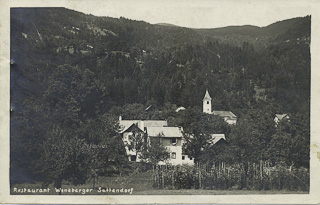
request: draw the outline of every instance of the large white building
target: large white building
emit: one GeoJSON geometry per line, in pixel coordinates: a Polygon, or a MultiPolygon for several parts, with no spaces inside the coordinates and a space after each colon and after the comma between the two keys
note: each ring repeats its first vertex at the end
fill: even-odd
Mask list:
{"type": "Polygon", "coordinates": [[[167,127],[167,121],[163,120],[123,120],[119,117],[119,123],[122,129],[121,133],[124,144],[129,161],[141,162],[141,154],[135,148],[135,140],[138,135],[143,138],[148,142],[148,138],[158,137],[160,136],[161,143],[165,146],[170,155],[169,159],[163,162],[159,162],[159,164],[165,164],[178,165],[187,164],[192,165],[194,164],[194,160],[186,155],[184,155],[182,149],[183,141],[182,128],[176,127],[167,127]]]}
{"type": "Polygon", "coordinates": [[[207,89],[204,97],[203,100],[203,112],[209,114],[217,115],[223,118],[227,123],[231,125],[235,125],[237,121],[237,116],[233,113],[230,111],[222,111],[212,110],[212,98],[211,98],[209,93],[207,89]]]}
{"type": "Polygon", "coordinates": [[[147,127],[146,132],[149,137],[157,137],[161,136],[160,140],[161,140],[162,145],[164,145],[169,153],[170,153],[170,157],[167,161],[163,162],[160,162],[160,164],[167,164],[178,165],[187,164],[192,165],[194,164],[194,160],[186,155],[183,154],[182,145],[183,147],[183,139],[182,128],[176,127],[147,127]]]}

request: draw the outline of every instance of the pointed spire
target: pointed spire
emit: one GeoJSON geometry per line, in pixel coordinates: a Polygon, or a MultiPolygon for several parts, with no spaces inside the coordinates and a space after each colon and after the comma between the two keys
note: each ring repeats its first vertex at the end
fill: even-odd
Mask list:
{"type": "Polygon", "coordinates": [[[203,99],[203,101],[208,100],[212,100],[212,99],[209,94],[208,90],[206,88],[206,92],[205,95],[203,99]]]}

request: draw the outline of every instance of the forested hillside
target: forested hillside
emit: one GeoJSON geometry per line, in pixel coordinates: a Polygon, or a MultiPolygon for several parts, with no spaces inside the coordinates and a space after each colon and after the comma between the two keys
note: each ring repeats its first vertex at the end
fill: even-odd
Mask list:
{"type": "MultiPolygon", "coordinates": [[[[99,144],[99,137],[109,129],[100,125],[110,123],[110,116],[121,114],[126,118],[130,118],[130,112],[139,112],[152,104],[153,114],[139,115],[131,115],[147,119],[168,119],[170,111],[178,106],[191,107],[201,106],[205,90],[208,89],[213,99],[213,110],[231,110],[239,117],[251,114],[249,110],[267,110],[271,113],[290,113],[301,116],[308,121],[310,112],[310,31],[311,17],[309,16],[278,22],[263,28],[252,26],[229,27],[214,29],[193,29],[163,24],[154,25],[141,21],[136,21],[124,18],[98,17],[62,8],[11,8],[11,166],[17,176],[22,172],[31,178],[38,173],[33,171],[36,160],[39,167],[51,162],[40,161],[44,150],[43,140],[54,140],[53,135],[70,136],[83,136],[79,139],[89,139],[99,144]]],[[[110,158],[119,160],[123,153],[109,151],[110,158]]],[[[80,165],[75,165],[73,172],[84,168],[80,165]]],[[[114,141],[109,140],[106,144],[112,146],[114,141]]],[[[61,137],[61,142],[69,140],[61,137]]]]}

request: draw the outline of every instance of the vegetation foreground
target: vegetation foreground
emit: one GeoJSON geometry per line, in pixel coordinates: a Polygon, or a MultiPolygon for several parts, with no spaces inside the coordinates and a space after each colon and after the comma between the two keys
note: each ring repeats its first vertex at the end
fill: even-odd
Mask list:
{"type": "Polygon", "coordinates": [[[12,194],[60,194],[55,189],[67,189],[62,194],[83,194],[96,194],[92,190],[101,187],[101,194],[185,194],[230,194],[275,193],[279,192],[305,193],[309,190],[310,140],[310,97],[311,67],[310,46],[311,16],[280,21],[263,28],[249,27],[210,29],[193,29],[158,25],[122,18],[97,17],[62,8],[11,8],[10,116],[10,185],[12,194]],[[120,133],[119,116],[127,120],[166,120],[169,127],[183,127],[183,137],[186,141],[183,152],[194,159],[195,167],[156,168],[160,156],[169,157],[160,146],[147,146],[138,140],[145,161],[150,163],[151,168],[137,170],[131,167],[120,133]],[[212,108],[219,110],[231,110],[238,118],[236,125],[228,125],[221,117],[204,113],[200,109],[205,89],[212,93],[212,108]],[[217,133],[225,135],[227,144],[217,146],[208,144],[209,136],[217,133]],[[276,124],[274,118],[276,113],[287,114],[288,118],[276,124]],[[183,106],[185,110],[175,111],[183,106]],[[37,193],[32,193],[32,186],[37,193]]]}
{"type": "MultiPolygon", "coordinates": [[[[223,190],[219,189],[215,190],[209,189],[165,189],[159,189],[153,186],[152,172],[148,172],[144,173],[137,173],[130,176],[126,176],[102,177],[97,180],[94,188],[93,189],[92,179],[85,184],[76,186],[66,183],[62,184],[62,189],[79,189],[79,192],[62,192],[61,195],[119,195],[117,194],[125,195],[129,194],[138,195],[239,195],[268,194],[308,194],[308,191],[296,190],[251,190],[245,189],[239,190],[235,189],[223,190]],[[129,193],[120,192],[120,188],[126,189],[130,189],[129,193]],[[105,189],[106,191],[109,187],[110,191],[105,192],[99,191],[105,189]],[[88,189],[92,189],[92,191],[88,193],[88,189]],[[113,188],[115,192],[111,192],[113,188]],[[119,190],[119,192],[115,191],[119,190]]],[[[18,194],[37,195],[40,193],[20,193],[14,192],[14,188],[19,189],[24,189],[26,186],[30,189],[42,189],[42,183],[37,182],[35,183],[28,183],[18,184],[11,188],[11,194],[18,194]]],[[[49,193],[41,193],[47,195],[59,195],[59,191],[56,191],[53,184],[51,184],[47,187],[51,189],[49,193]]]]}
{"type": "Polygon", "coordinates": [[[65,181],[61,184],[61,188],[57,189],[53,183],[45,187],[40,182],[32,183],[26,183],[14,185],[11,189],[11,194],[30,194],[59,195],[116,195],[120,194],[153,195],[181,195],[185,194],[190,195],[203,195],[252,194],[307,194],[309,185],[308,181],[309,175],[308,170],[296,170],[292,171],[279,167],[270,174],[270,169],[263,173],[264,177],[262,177],[262,173],[255,173],[261,176],[259,177],[253,173],[249,176],[245,176],[241,172],[238,178],[236,174],[231,172],[238,171],[219,167],[220,172],[215,170],[208,171],[190,166],[177,166],[171,167],[165,166],[158,166],[152,170],[142,171],[137,169],[133,173],[126,176],[116,176],[93,178],[87,180],[85,184],[79,185],[74,185],[65,181]]]}

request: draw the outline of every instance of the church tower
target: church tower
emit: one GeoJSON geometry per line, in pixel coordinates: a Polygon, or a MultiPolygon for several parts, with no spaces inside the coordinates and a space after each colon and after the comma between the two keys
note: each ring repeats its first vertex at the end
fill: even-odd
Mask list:
{"type": "Polygon", "coordinates": [[[206,113],[211,114],[212,112],[212,107],[211,103],[212,99],[209,94],[208,90],[207,89],[204,97],[203,100],[203,112],[206,113]]]}

